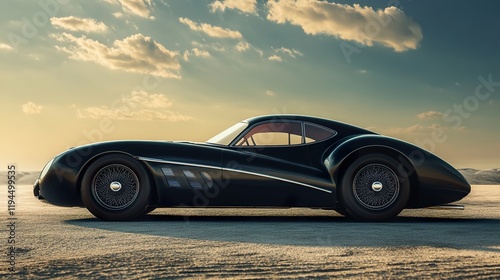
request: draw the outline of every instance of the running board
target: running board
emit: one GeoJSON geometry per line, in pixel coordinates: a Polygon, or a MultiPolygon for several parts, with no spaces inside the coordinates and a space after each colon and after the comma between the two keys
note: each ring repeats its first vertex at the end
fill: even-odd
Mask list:
{"type": "Polygon", "coordinates": [[[464,205],[444,204],[446,205],[441,205],[429,207],[427,208],[429,209],[448,210],[463,210],[465,209],[464,205]]]}

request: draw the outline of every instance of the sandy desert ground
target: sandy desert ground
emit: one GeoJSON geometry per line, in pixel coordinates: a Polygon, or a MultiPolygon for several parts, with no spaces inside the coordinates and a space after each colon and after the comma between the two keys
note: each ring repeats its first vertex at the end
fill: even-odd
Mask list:
{"type": "MultiPolygon", "coordinates": [[[[18,186],[16,217],[16,274],[10,274],[7,256],[9,231],[6,226],[2,226],[0,243],[4,260],[0,264],[0,278],[51,278],[55,279],[92,278],[132,279],[137,278],[281,278],[292,279],[340,277],[377,279],[396,278],[500,278],[500,186],[474,185],[472,192],[463,202],[467,210],[459,211],[433,210],[406,210],[394,221],[383,223],[360,223],[345,218],[331,211],[300,209],[263,210],[211,209],[158,209],[142,220],[131,222],[103,222],[96,219],[85,209],[56,207],[43,203],[32,197],[31,185],[18,186]]],[[[2,219],[8,225],[6,202],[2,202],[2,219]]],[[[5,184],[2,189],[7,197],[5,184]]]]}

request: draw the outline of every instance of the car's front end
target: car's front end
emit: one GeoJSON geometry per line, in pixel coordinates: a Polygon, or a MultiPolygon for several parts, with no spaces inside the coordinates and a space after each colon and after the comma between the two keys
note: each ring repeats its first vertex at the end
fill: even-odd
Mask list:
{"type": "Polygon", "coordinates": [[[342,164],[358,156],[369,153],[384,153],[390,155],[396,159],[398,163],[397,171],[403,176],[411,180],[412,190],[411,196],[407,208],[421,208],[452,203],[460,200],[470,193],[471,187],[464,177],[454,168],[442,159],[423,149],[410,143],[397,139],[380,135],[358,135],[345,140],[326,158],[325,163],[327,167],[331,171],[334,178],[342,176],[334,172],[341,169],[342,164]]]}
{"type": "Polygon", "coordinates": [[[427,153],[424,160],[420,161],[414,161],[415,171],[418,175],[419,192],[418,197],[419,204],[418,207],[423,207],[440,205],[457,202],[469,194],[471,190],[471,186],[470,185],[461,173],[459,173],[456,169],[446,162],[433,154],[427,153]]]}
{"type": "Polygon", "coordinates": [[[39,177],[34,184],[33,191],[35,197],[55,205],[62,206],[81,206],[81,202],[76,185],[78,175],[78,171],[81,166],[81,164],[75,161],[73,163],[71,159],[75,159],[75,153],[69,150],[50,160],[42,170],[39,177]]]}

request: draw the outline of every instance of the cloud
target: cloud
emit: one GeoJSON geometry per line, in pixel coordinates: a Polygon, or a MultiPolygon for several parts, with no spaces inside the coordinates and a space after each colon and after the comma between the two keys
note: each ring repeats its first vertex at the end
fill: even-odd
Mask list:
{"type": "Polygon", "coordinates": [[[296,58],[298,56],[303,56],[303,53],[295,49],[290,49],[283,47],[274,50],[276,51],[274,52],[281,53],[285,54],[293,58],[296,58]]]}
{"type": "Polygon", "coordinates": [[[141,17],[150,19],[154,19],[154,17],[150,15],[151,1],[152,0],[104,0],[104,1],[112,4],[121,5],[122,8],[124,12],[141,17]]]}
{"type": "Polygon", "coordinates": [[[218,38],[235,38],[233,39],[243,38],[242,34],[238,31],[233,30],[229,29],[225,29],[218,26],[214,26],[206,23],[202,23],[200,24],[193,21],[189,19],[180,17],[179,20],[182,23],[186,25],[192,30],[202,32],[211,37],[218,38]]]}
{"type": "Polygon", "coordinates": [[[427,125],[416,124],[408,127],[400,128],[390,128],[383,131],[387,134],[391,135],[412,134],[426,134],[431,133],[439,129],[446,129],[446,128],[439,124],[435,124],[427,125]]]}
{"type": "Polygon", "coordinates": [[[72,16],[67,17],[62,17],[58,18],[54,17],[50,18],[51,23],[54,27],[68,30],[73,31],[80,31],[88,33],[94,32],[98,33],[107,31],[108,27],[103,23],[90,18],[79,18],[72,16]]]}
{"type": "Polygon", "coordinates": [[[201,57],[209,57],[211,56],[209,52],[204,50],[200,50],[197,48],[193,48],[191,51],[191,52],[194,56],[201,57]]]}
{"type": "Polygon", "coordinates": [[[182,121],[191,120],[192,117],[184,115],[168,110],[173,105],[164,94],[152,94],[142,91],[134,91],[130,95],[122,97],[120,101],[116,103],[117,105],[113,107],[103,106],[95,106],[77,110],[77,118],[101,119],[105,118],[115,120],[127,120],[150,121],[182,121]]]}
{"type": "Polygon", "coordinates": [[[273,61],[281,62],[283,61],[282,57],[281,57],[277,55],[271,55],[273,56],[269,56],[268,59],[268,60],[273,61]]]}
{"type": "Polygon", "coordinates": [[[270,97],[272,97],[276,96],[276,93],[274,91],[270,90],[266,90],[265,94],[270,97]]]}
{"type": "Polygon", "coordinates": [[[467,128],[462,126],[456,127],[444,126],[440,124],[435,123],[430,125],[425,125],[417,124],[407,127],[400,128],[400,127],[385,129],[383,133],[390,135],[407,135],[426,134],[430,134],[437,131],[449,131],[464,132],[468,132],[467,128]]]}
{"type": "Polygon", "coordinates": [[[368,72],[368,71],[364,69],[361,69],[356,72],[359,74],[367,74],[368,72]]]}
{"type": "Polygon", "coordinates": [[[303,56],[303,53],[295,49],[290,49],[283,47],[277,49],[273,48],[275,54],[272,55],[268,57],[268,60],[273,61],[279,62],[283,62],[284,60],[284,56],[293,58],[297,58],[297,56],[303,56]]]}
{"type": "Polygon", "coordinates": [[[191,51],[187,50],[183,53],[183,58],[185,61],[189,61],[189,57],[192,55],[198,57],[211,57],[211,55],[208,51],[197,49],[199,48],[193,48],[191,51]]]}
{"type": "Polygon", "coordinates": [[[192,41],[191,44],[195,47],[202,49],[206,49],[208,48],[218,52],[222,52],[225,51],[225,47],[221,44],[217,42],[210,44],[204,44],[196,41],[192,41]]]}
{"type": "Polygon", "coordinates": [[[252,50],[259,54],[262,58],[264,54],[264,53],[262,50],[256,47],[245,41],[240,41],[235,47],[235,49],[239,52],[245,52],[249,50],[252,50]]]}
{"type": "Polygon", "coordinates": [[[8,51],[13,50],[13,47],[9,45],[4,43],[0,43],[0,50],[4,50],[8,51]]]}
{"type": "Polygon", "coordinates": [[[442,119],[445,115],[445,114],[440,112],[434,111],[429,111],[418,114],[417,117],[419,119],[425,120],[436,119],[442,119]]]}
{"type": "Polygon", "coordinates": [[[183,60],[185,61],[189,61],[189,58],[190,54],[189,50],[185,50],[183,54],[183,60]]]}
{"type": "Polygon", "coordinates": [[[77,111],[77,117],[80,118],[101,119],[124,120],[151,121],[185,121],[193,119],[188,116],[182,115],[178,113],[169,111],[163,112],[148,110],[143,110],[128,112],[115,109],[116,110],[111,109],[106,106],[99,107],[90,107],[77,111]]]}
{"type": "Polygon", "coordinates": [[[30,101],[31,102],[25,103],[27,104],[22,105],[22,109],[24,113],[29,114],[37,114],[41,113],[43,106],[37,104],[30,101]]]}
{"type": "Polygon", "coordinates": [[[257,0],[217,0],[209,5],[209,8],[210,6],[212,12],[216,12],[218,10],[225,11],[225,9],[231,9],[238,10],[244,13],[257,15],[257,0]]]}
{"type": "Polygon", "coordinates": [[[139,107],[150,108],[168,108],[172,106],[172,104],[165,95],[161,94],[150,94],[144,91],[133,91],[129,97],[123,97],[122,100],[123,103],[133,108],[139,107]]]}
{"type": "Polygon", "coordinates": [[[301,27],[306,34],[315,35],[324,34],[334,36],[344,40],[353,41],[367,46],[371,46],[375,43],[391,48],[398,52],[406,51],[412,49],[416,49],[423,37],[421,27],[401,10],[394,6],[388,7],[383,10],[375,10],[370,7],[362,7],[358,4],[353,5],[332,3],[326,1],[306,0],[296,1],[270,0],[267,4],[269,11],[266,19],[280,24],[289,23],[301,27]]]}
{"type": "Polygon", "coordinates": [[[121,40],[115,40],[111,48],[97,41],[84,37],[76,37],[70,34],[63,33],[61,34],[53,34],[52,37],[61,42],[70,44],[67,46],[55,46],[59,50],[68,53],[70,58],[75,60],[88,61],[96,63],[110,69],[145,74],[168,78],[181,78],[178,72],[180,68],[178,52],[168,50],[162,45],[152,39],[141,34],[136,34],[121,40]]]}
{"type": "Polygon", "coordinates": [[[235,47],[237,51],[242,52],[246,51],[247,50],[250,48],[250,44],[246,42],[242,41],[238,43],[235,47]]]}

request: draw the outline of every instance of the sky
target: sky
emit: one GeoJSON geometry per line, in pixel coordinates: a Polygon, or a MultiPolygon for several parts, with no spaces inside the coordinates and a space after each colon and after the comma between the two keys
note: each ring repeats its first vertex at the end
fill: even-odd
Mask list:
{"type": "Polygon", "coordinates": [[[458,168],[500,168],[500,28],[499,1],[328,1],[306,0],[292,1],[220,0],[216,1],[186,0],[112,0],[80,1],[58,0],[20,1],[3,1],[0,5],[0,169],[6,169],[8,164],[15,163],[20,171],[37,171],[54,156],[71,147],[93,142],[122,139],[205,141],[236,122],[257,115],[286,113],[319,116],[352,124],[416,144],[436,154],[458,168]]]}

